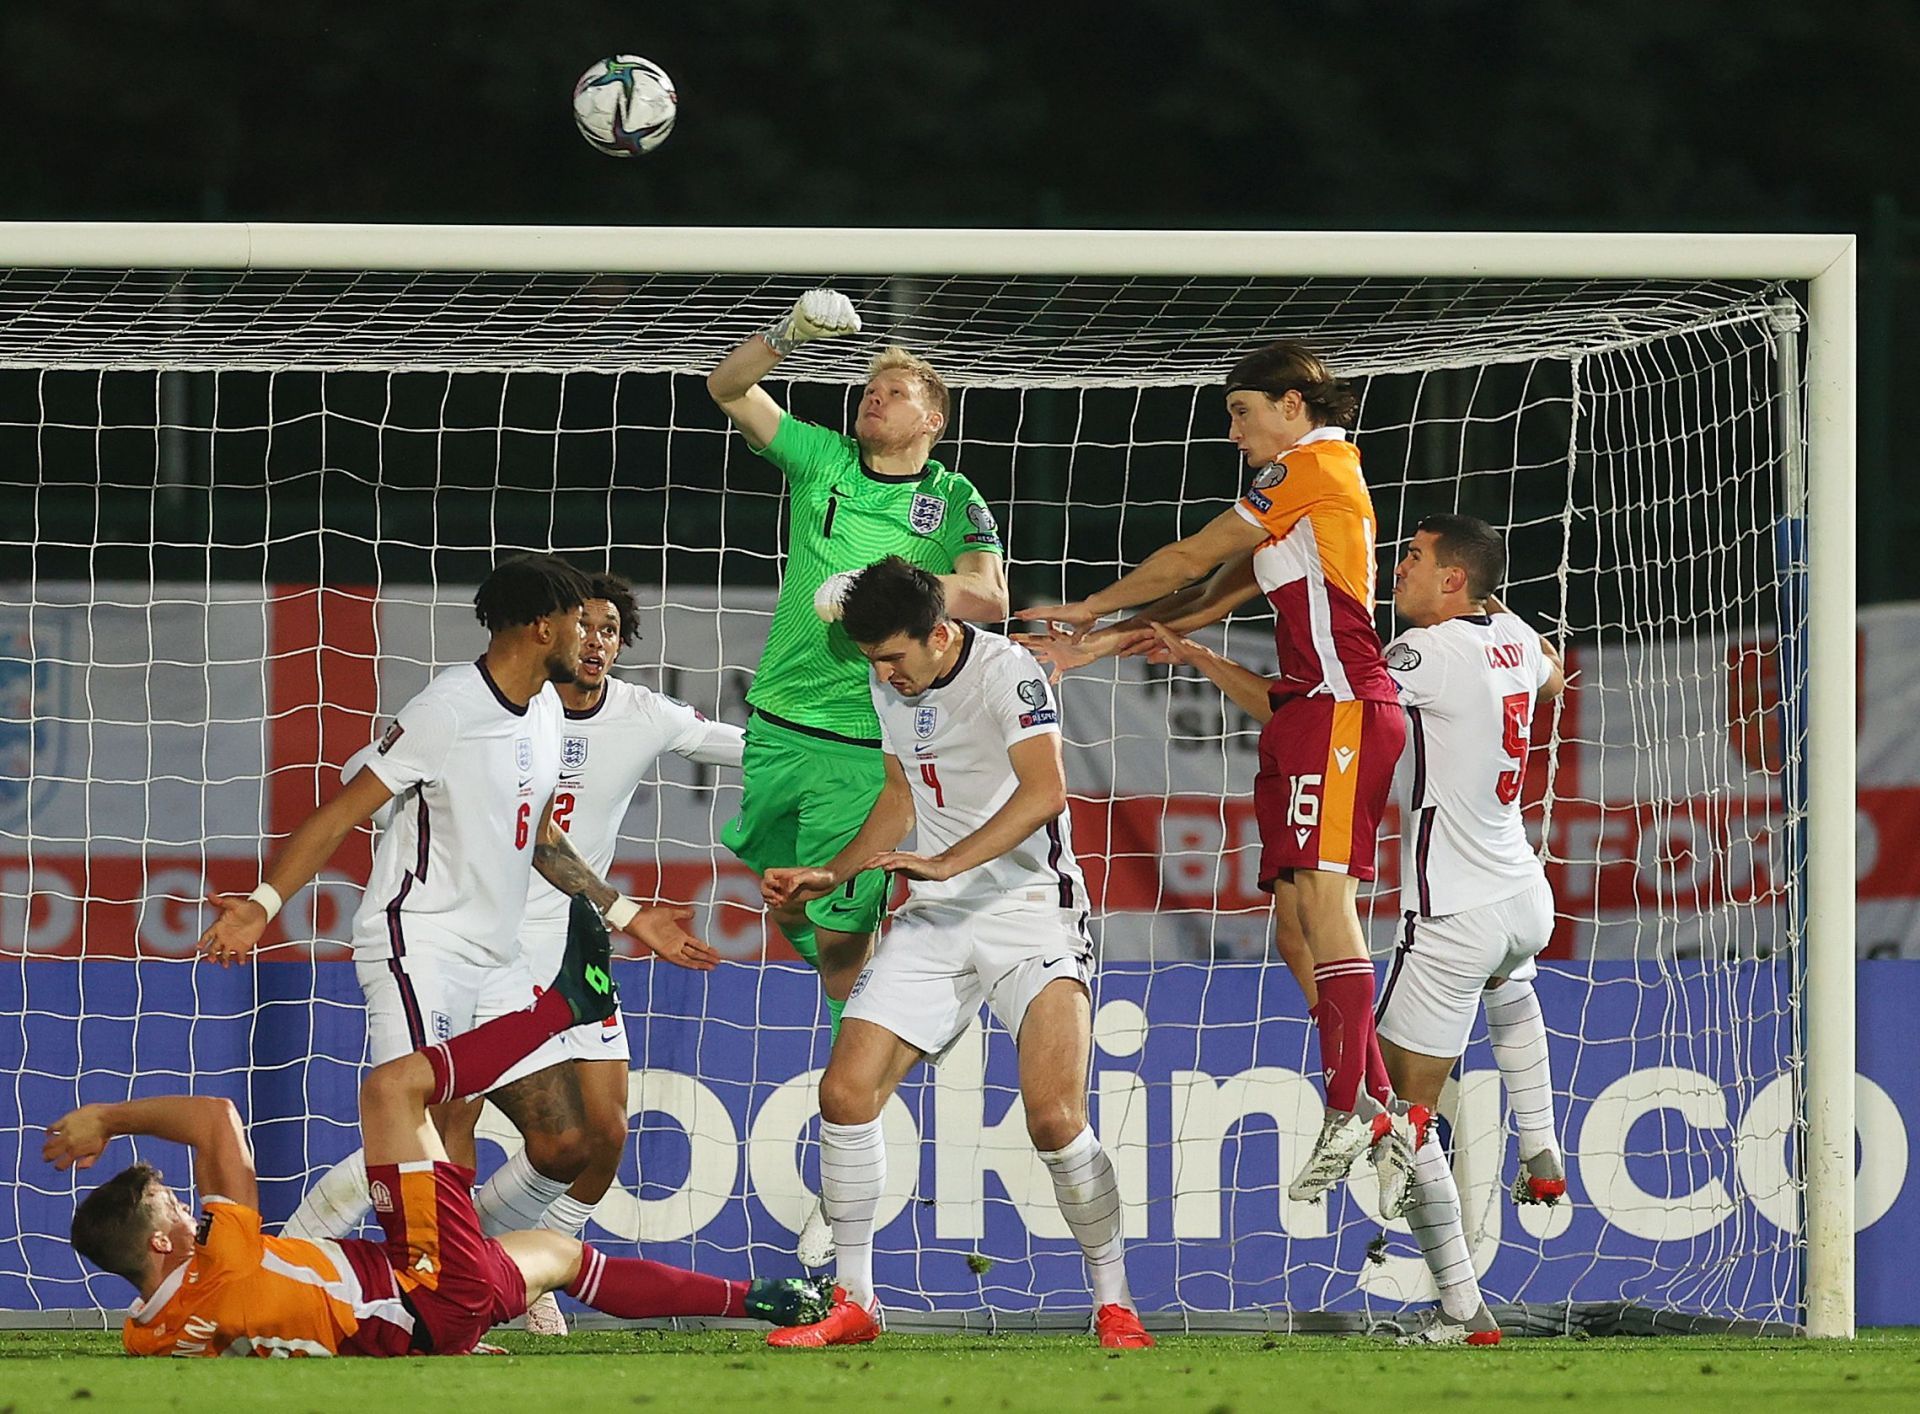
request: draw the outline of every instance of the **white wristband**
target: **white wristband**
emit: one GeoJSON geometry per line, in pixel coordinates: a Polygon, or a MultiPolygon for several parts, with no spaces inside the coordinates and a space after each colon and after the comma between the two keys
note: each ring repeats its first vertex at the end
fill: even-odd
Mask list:
{"type": "Polygon", "coordinates": [[[262,882],[248,896],[249,900],[258,904],[264,909],[268,923],[274,919],[284,906],[284,901],[278,891],[269,884],[262,882]]]}
{"type": "Polygon", "coordinates": [[[604,916],[608,924],[616,930],[623,929],[641,910],[641,906],[637,901],[625,896],[619,896],[604,910],[604,916]]]}

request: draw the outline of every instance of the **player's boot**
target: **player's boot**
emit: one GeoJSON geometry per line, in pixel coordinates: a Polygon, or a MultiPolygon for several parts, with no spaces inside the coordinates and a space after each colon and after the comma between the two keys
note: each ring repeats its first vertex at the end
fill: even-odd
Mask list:
{"type": "Polygon", "coordinates": [[[1143,1327],[1136,1312],[1116,1303],[1110,1303],[1099,1307],[1095,1315],[1095,1329],[1100,1347],[1112,1349],[1134,1349],[1153,1348],[1157,1342],[1143,1327]]]}
{"type": "Polygon", "coordinates": [[[776,1280],[759,1279],[751,1282],[744,1303],[747,1314],[779,1327],[795,1327],[818,1323],[830,1314],[834,1301],[835,1286],[830,1278],[788,1278],[776,1280]]]}
{"type": "Polygon", "coordinates": [[[1429,1311],[1417,1331],[1396,1339],[1397,1346],[1434,1346],[1457,1345],[1491,1346],[1501,1343],[1501,1330],[1483,1301],[1474,1314],[1464,1321],[1455,1319],[1439,1308],[1429,1311]]]}
{"type": "Polygon", "coordinates": [[[1328,1109],[1322,1127],[1307,1161],[1289,1186],[1288,1195],[1292,1201],[1317,1202],[1346,1175],[1357,1157],[1387,1132],[1388,1120],[1385,1111],[1369,1120],[1354,1113],[1328,1109]]]}
{"type": "Polygon", "coordinates": [[[1425,1139],[1432,1116],[1428,1108],[1395,1100],[1388,1106],[1385,1117],[1388,1127],[1369,1151],[1379,1182],[1379,1208],[1381,1220],[1386,1223],[1404,1217],[1413,1204],[1415,1156],[1425,1139]]]}
{"type": "Polygon", "coordinates": [[[547,1292],[530,1304],[525,1314],[525,1329],[530,1334],[545,1336],[564,1336],[568,1334],[568,1325],[553,1292],[547,1292]]]}
{"type": "Polygon", "coordinates": [[[611,954],[610,935],[604,917],[583,892],[572,897],[565,952],[559,969],[550,986],[567,1000],[577,1024],[599,1023],[618,1012],[618,992],[610,971],[611,954]]]}
{"type": "Polygon", "coordinates": [[[1520,1205],[1556,1205],[1566,1194],[1566,1182],[1564,1166],[1559,1155],[1552,1150],[1545,1150],[1523,1162],[1511,1188],[1513,1200],[1520,1205]]]}
{"type": "Polygon", "coordinates": [[[824,1200],[820,1198],[810,1211],[799,1236],[796,1251],[797,1258],[801,1265],[810,1268],[825,1267],[833,1261],[836,1251],[832,1226],[825,1213],[824,1200]]]}
{"type": "Polygon", "coordinates": [[[817,1322],[771,1331],[766,1338],[769,1347],[785,1349],[825,1348],[829,1346],[862,1344],[874,1341],[884,1328],[879,1305],[869,1310],[850,1301],[844,1289],[836,1286],[833,1291],[833,1304],[825,1317],[817,1322]]]}

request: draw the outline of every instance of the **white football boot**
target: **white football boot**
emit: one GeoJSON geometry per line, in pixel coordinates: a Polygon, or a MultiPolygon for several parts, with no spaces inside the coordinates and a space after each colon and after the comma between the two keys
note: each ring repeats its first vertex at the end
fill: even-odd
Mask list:
{"type": "Polygon", "coordinates": [[[796,1251],[797,1259],[802,1266],[811,1269],[826,1267],[834,1261],[836,1250],[832,1226],[824,1210],[824,1200],[820,1199],[811,1209],[799,1236],[796,1251]]]}

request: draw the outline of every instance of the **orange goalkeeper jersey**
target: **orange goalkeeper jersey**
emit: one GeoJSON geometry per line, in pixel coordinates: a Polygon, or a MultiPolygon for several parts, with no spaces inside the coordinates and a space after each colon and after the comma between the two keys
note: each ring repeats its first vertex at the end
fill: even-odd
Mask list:
{"type": "Polygon", "coordinates": [[[169,1274],[155,1293],[131,1306],[123,1331],[124,1347],[133,1355],[274,1357],[408,1354],[415,1320],[402,1298],[382,1246],[368,1241],[305,1240],[265,1235],[258,1211],[222,1198],[206,1198],[192,1255],[169,1274]]]}

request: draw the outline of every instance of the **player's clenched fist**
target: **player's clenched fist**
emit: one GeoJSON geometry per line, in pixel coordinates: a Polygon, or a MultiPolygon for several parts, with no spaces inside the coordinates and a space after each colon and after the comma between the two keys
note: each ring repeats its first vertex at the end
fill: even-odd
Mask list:
{"type": "Polygon", "coordinates": [[[823,868],[796,866],[769,868],[761,878],[761,894],[769,907],[780,908],[822,897],[836,887],[831,871],[823,868]]]}
{"type": "Polygon", "coordinates": [[[774,349],[784,355],[802,343],[818,338],[839,336],[860,331],[862,322],[852,303],[845,295],[830,289],[818,289],[806,293],[797,300],[789,314],[766,331],[765,338],[774,349]]]}

